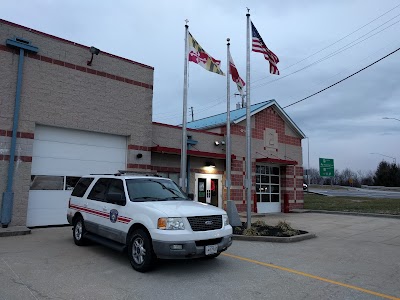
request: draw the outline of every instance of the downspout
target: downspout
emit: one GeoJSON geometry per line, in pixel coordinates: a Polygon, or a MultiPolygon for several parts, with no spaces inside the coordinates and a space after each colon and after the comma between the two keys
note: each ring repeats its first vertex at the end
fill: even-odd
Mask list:
{"type": "MultiPolygon", "coordinates": [[[[190,192],[190,172],[191,168],[190,163],[190,157],[191,156],[187,155],[187,168],[186,173],[187,178],[186,193],[189,194],[190,192]]],[[[193,146],[194,146],[199,142],[192,139],[192,136],[187,136],[187,150],[188,150],[193,146]]]]}
{"type": "Polygon", "coordinates": [[[23,72],[23,67],[25,51],[32,53],[38,53],[38,48],[31,45],[30,41],[20,38],[16,38],[14,39],[7,39],[6,44],[9,47],[19,49],[19,58],[17,78],[16,92],[14,112],[12,133],[10,153],[9,158],[9,162],[6,191],[2,194],[2,204],[1,208],[0,221],[3,228],[7,228],[11,221],[12,215],[14,194],[13,189],[14,161],[16,147],[16,143],[18,126],[19,119],[20,101],[22,84],[23,72]]]}

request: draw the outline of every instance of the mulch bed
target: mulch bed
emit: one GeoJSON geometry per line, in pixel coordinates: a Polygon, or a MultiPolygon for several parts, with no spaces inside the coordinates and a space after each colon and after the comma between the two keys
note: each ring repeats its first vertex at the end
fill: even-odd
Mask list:
{"type": "Polygon", "coordinates": [[[233,227],[233,234],[239,235],[256,236],[262,236],[285,237],[289,237],[309,233],[305,231],[294,229],[286,222],[279,222],[277,226],[272,226],[268,225],[263,222],[252,223],[251,229],[247,231],[247,223],[242,221],[242,226],[233,227]]]}

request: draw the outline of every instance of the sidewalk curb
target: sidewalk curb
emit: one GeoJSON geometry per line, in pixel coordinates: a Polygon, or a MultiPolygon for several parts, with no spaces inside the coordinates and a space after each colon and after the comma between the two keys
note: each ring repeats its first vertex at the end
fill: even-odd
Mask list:
{"type": "Polygon", "coordinates": [[[371,213],[351,212],[334,211],[322,210],[317,210],[307,209],[301,210],[297,209],[290,212],[295,213],[316,213],[333,214],[344,215],[359,216],[374,217],[385,218],[389,218],[400,219],[400,215],[382,214],[371,213]]]}
{"type": "Polygon", "coordinates": [[[6,237],[13,236],[26,235],[31,233],[31,229],[28,228],[23,226],[11,226],[13,227],[4,228],[0,228],[0,237],[6,237]]]}
{"type": "Polygon", "coordinates": [[[286,237],[282,237],[262,236],[251,236],[235,235],[235,233],[232,237],[233,240],[250,241],[270,242],[279,243],[288,243],[297,242],[314,238],[316,238],[316,234],[312,233],[305,233],[307,234],[296,235],[298,236],[286,237]]]}

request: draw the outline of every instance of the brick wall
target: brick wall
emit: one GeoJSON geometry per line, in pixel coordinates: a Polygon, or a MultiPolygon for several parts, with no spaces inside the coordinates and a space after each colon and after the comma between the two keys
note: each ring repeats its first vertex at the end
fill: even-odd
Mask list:
{"type": "MultiPolygon", "coordinates": [[[[252,165],[252,209],[254,212],[255,183],[256,159],[271,158],[278,160],[288,160],[297,162],[296,167],[290,166],[281,166],[281,201],[283,204],[284,194],[289,194],[290,209],[303,207],[303,193],[302,189],[303,177],[303,170],[300,166],[302,165],[302,156],[301,139],[285,121],[273,107],[270,107],[256,114],[252,118],[252,156],[253,160],[252,165]],[[278,138],[278,144],[274,150],[266,149],[264,145],[264,133],[267,128],[275,130],[278,138]]],[[[244,187],[246,166],[245,158],[246,154],[246,124],[244,120],[243,122],[231,126],[232,140],[232,153],[237,157],[232,162],[232,177],[231,200],[234,200],[239,211],[246,211],[246,192],[244,187]]],[[[222,127],[221,132],[226,133],[226,127],[222,127]]]]}
{"type": "Polygon", "coordinates": [[[91,67],[86,64],[90,57],[89,47],[81,45],[0,20],[0,128],[0,161],[1,165],[0,194],[4,193],[6,177],[3,173],[8,167],[10,140],[13,119],[18,61],[17,51],[6,47],[6,40],[17,36],[31,41],[33,45],[39,48],[38,54],[25,55],[21,98],[20,119],[18,126],[19,136],[17,140],[17,148],[20,157],[14,178],[14,212],[11,225],[25,225],[30,178],[32,149],[33,138],[36,124],[128,136],[128,165],[144,169],[151,164],[151,153],[149,149],[152,145],[151,137],[152,123],[153,68],[139,63],[101,52],[94,59],[91,67]],[[142,153],[142,159],[137,158],[137,153],[142,153]],[[23,156],[27,157],[24,162],[23,156]]]}

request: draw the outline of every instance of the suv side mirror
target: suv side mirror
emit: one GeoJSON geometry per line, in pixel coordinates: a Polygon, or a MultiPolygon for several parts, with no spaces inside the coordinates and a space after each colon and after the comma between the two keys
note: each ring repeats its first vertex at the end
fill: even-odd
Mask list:
{"type": "Polygon", "coordinates": [[[193,193],[189,193],[188,196],[189,199],[194,200],[194,194],[193,193]]]}
{"type": "Polygon", "coordinates": [[[118,193],[108,193],[106,196],[106,201],[110,203],[113,203],[119,205],[125,205],[125,199],[122,199],[122,194],[118,193]]]}

